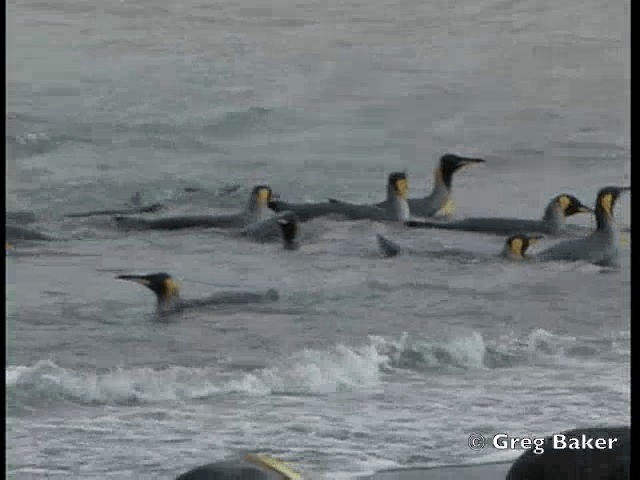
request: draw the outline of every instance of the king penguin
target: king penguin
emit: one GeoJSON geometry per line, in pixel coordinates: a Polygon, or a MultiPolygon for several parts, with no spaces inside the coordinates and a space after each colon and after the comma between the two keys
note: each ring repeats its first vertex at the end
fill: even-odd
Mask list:
{"type": "Polygon", "coordinates": [[[570,216],[581,213],[593,213],[592,209],[584,205],[574,196],[567,194],[560,194],[553,198],[546,207],[543,216],[540,220],[494,217],[483,217],[471,218],[450,222],[443,222],[424,220],[411,220],[404,223],[408,226],[414,228],[432,228],[463,231],[478,232],[493,234],[506,235],[524,232],[556,236],[565,232],[565,219],[570,216]]]}
{"type": "Polygon", "coordinates": [[[293,204],[281,201],[271,201],[268,207],[277,212],[290,211],[295,214],[299,222],[304,222],[319,217],[329,215],[336,215],[349,220],[368,219],[386,221],[396,221],[409,219],[409,208],[406,198],[408,187],[406,174],[402,172],[395,172],[388,175],[386,200],[377,204],[361,205],[353,204],[334,199],[317,203],[293,204]]]}
{"type": "Polygon", "coordinates": [[[165,272],[142,275],[121,275],[116,278],[131,281],[143,285],[151,290],[156,296],[158,313],[178,312],[189,308],[233,304],[239,304],[262,303],[276,301],[279,297],[278,292],[274,289],[270,289],[265,292],[221,292],[215,295],[199,299],[193,299],[185,300],[180,297],[180,292],[181,284],[165,272]]]}
{"type": "Polygon", "coordinates": [[[410,217],[410,209],[407,202],[408,182],[405,172],[393,172],[388,175],[387,184],[387,195],[385,201],[375,205],[368,205],[354,204],[332,199],[328,200],[333,204],[333,209],[332,213],[340,215],[349,220],[356,220],[367,219],[381,221],[407,221],[410,217]]]}
{"type": "Polygon", "coordinates": [[[258,453],[250,453],[239,459],[232,459],[199,466],[177,477],[176,480],[301,480],[306,477],[296,470],[288,463],[267,455],[258,453]]]}
{"type": "Polygon", "coordinates": [[[208,228],[245,228],[252,224],[263,220],[274,215],[267,206],[272,199],[272,191],[270,187],[265,185],[258,185],[253,188],[244,211],[235,214],[217,215],[179,216],[149,219],[134,217],[115,217],[118,226],[127,229],[147,230],[151,229],[160,230],[168,230],[203,227],[208,228]]]}
{"type": "MultiPolygon", "coordinates": [[[[517,234],[508,238],[505,242],[501,255],[503,257],[512,260],[521,260],[528,258],[526,254],[529,247],[537,243],[543,237],[539,235],[517,234]]],[[[377,241],[380,253],[386,257],[394,257],[400,254],[407,254],[430,255],[440,257],[448,255],[459,257],[461,253],[466,254],[467,252],[454,251],[450,250],[436,252],[418,251],[402,246],[379,234],[377,234],[377,241]]]]}
{"type": "Polygon", "coordinates": [[[568,240],[559,243],[539,253],[535,258],[539,260],[550,261],[584,261],[602,266],[615,267],[619,265],[620,246],[619,230],[614,220],[613,210],[616,202],[622,193],[630,191],[630,187],[607,186],[600,189],[597,195],[595,205],[596,229],[585,238],[568,240]]]}
{"type": "Polygon", "coordinates": [[[454,173],[464,167],[485,163],[485,159],[464,157],[449,153],[444,155],[440,159],[439,164],[434,171],[434,183],[430,194],[422,198],[408,199],[409,208],[412,216],[423,217],[431,217],[435,215],[445,207],[451,200],[452,182],[454,173]]]}

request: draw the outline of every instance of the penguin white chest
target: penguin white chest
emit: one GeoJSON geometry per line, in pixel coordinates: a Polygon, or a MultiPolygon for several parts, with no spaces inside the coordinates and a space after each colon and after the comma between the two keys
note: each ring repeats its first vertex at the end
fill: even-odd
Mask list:
{"type": "Polygon", "coordinates": [[[410,209],[408,203],[405,199],[397,199],[394,205],[393,204],[394,210],[394,219],[398,221],[405,221],[410,219],[410,209]]]}

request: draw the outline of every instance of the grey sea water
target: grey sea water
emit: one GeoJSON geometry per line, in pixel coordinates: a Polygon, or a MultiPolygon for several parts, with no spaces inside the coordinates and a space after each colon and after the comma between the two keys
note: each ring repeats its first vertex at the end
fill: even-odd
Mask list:
{"type": "MultiPolygon", "coordinates": [[[[487,165],[459,172],[453,180],[457,217],[500,215],[537,218],[552,195],[567,191],[591,205],[600,186],[630,184],[629,2],[487,0],[274,2],[131,0],[117,2],[13,0],[7,4],[7,210],[34,212],[28,227],[55,237],[54,241],[17,243],[7,251],[7,470],[9,478],[172,478],[196,465],[255,450],[271,453],[325,478],[349,478],[387,467],[471,463],[514,458],[520,451],[469,450],[469,434],[538,436],[584,425],[624,424],[630,422],[629,237],[622,247],[622,267],[614,272],[586,264],[511,264],[494,257],[505,239],[467,233],[404,230],[398,226],[321,219],[301,225],[302,249],[286,252],[277,244],[257,244],[213,231],[121,232],[109,217],[65,218],[70,213],[126,207],[137,191],[144,203],[163,202],[169,214],[233,211],[242,207],[253,184],[268,183],[284,200],[316,201],[331,197],[361,202],[382,199],[387,173],[406,169],[412,197],[430,190],[435,162],[445,151],[483,157],[487,165]],[[143,287],[114,279],[117,274],[168,271],[183,283],[184,297],[198,297],[220,290],[279,290],[278,303],[191,311],[159,322],[152,294],[143,287]],[[380,258],[375,241],[377,232],[418,250],[463,250],[470,255],[380,258]]],[[[615,215],[621,225],[630,223],[629,197],[621,199],[615,215]]],[[[590,227],[594,221],[584,217],[570,221],[590,227]]]]}

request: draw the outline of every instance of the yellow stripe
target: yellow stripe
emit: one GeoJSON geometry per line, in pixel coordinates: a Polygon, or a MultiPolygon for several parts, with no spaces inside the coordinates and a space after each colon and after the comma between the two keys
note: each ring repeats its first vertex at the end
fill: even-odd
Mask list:
{"type": "Polygon", "coordinates": [[[625,234],[624,233],[620,233],[620,239],[621,245],[625,247],[629,246],[629,241],[625,234]]]}
{"type": "Polygon", "coordinates": [[[455,202],[450,198],[448,198],[444,206],[440,209],[438,213],[443,216],[451,216],[455,213],[456,207],[455,202]]]}
{"type": "Polygon", "coordinates": [[[284,462],[273,457],[263,454],[247,454],[244,459],[250,462],[257,463],[271,470],[281,474],[288,480],[302,480],[302,475],[291,468],[284,462]]]}

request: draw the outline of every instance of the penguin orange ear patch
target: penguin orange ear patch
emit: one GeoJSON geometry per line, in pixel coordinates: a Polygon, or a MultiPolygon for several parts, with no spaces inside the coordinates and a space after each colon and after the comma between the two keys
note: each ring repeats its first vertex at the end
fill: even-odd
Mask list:
{"type": "Polygon", "coordinates": [[[448,198],[443,207],[438,211],[438,214],[444,216],[450,216],[454,215],[456,208],[455,202],[450,198],[448,198]]]}
{"type": "Polygon", "coordinates": [[[611,193],[607,193],[601,197],[600,200],[600,206],[609,214],[613,213],[612,212],[614,200],[613,196],[611,193]]]}
{"type": "Polygon", "coordinates": [[[515,255],[520,256],[522,256],[523,249],[524,245],[524,243],[523,239],[517,237],[512,239],[509,246],[510,248],[510,252],[515,255]]]}
{"type": "Polygon", "coordinates": [[[566,212],[570,206],[572,202],[571,203],[571,199],[564,195],[563,195],[558,198],[558,203],[563,212],[566,212]]]}
{"type": "Polygon", "coordinates": [[[402,198],[406,198],[408,191],[408,182],[406,178],[402,179],[398,179],[395,184],[395,188],[398,193],[402,198]]]}
{"type": "Polygon", "coordinates": [[[620,242],[623,247],[628,247],[629,245],[629,240],[626,235],[625,236],[622,232],[620,235],[620,242]]]}
{"type": "Polygon", "coordinates": [[[180,290],[181,284],[177,281],[173,279],[167,279],[164,284],[165,294],[168,298],[173,297],[178,295],[180,290]]]}

